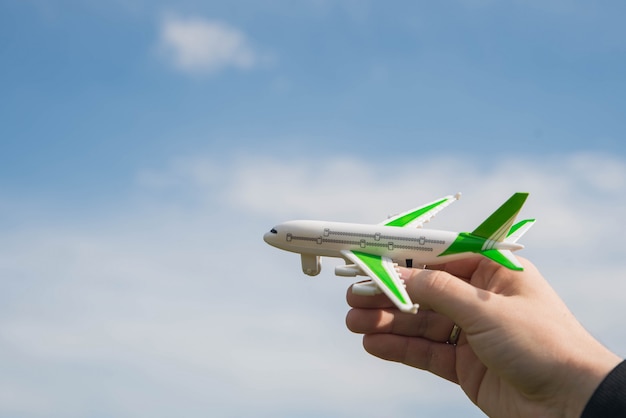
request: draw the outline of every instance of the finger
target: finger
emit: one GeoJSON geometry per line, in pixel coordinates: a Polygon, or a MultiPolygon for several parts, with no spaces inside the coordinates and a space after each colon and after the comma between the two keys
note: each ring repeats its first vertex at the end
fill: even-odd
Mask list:
{"type": "MultiPolygon", "coordinates": [[[[444,264],[429,266],[429,270],[440,270],[445,271],[455,276],[469,280],[472,274],[476,269],[482,259],[479,257],[471,257],[469,258],[455,261],[444,264]]],[[[352,292],[352,284],[348,290],[346,298],[349,305],[353,307],[370,308],[382,308],[394,306],[387,296],[382,294],[370,296],[357,295],[352,292]]],[[[398,267],[402,277],[408,277],[413,269],[402,267],[398,267]]]]}
{"type": "Polygon", "coordinates": [[[434,341],[445,342],[448,340],[453,324],[451,320],[433,311],[420,311],[417,315],[404,313],[394,309],[351,309],[346,316],[346,325],[352,332],[365,334],[382,333],[387,333],[412,337],[422,337],[434,341]]]}
{"type": "Polygon", "coordinates": [[[364,336],[363,345],[367,352],[377,357],[387,360],[398,362],[424,370],[427,370],[443,378],[458,384],[458,378],[456,372],[456,347],[449,344],[435,342],[419,338],[414,338],[389,334],[371,334],[364,336]]]}
{"type": "Polygon", "coordinates": [[[413,269],[409,270],[403,269],[400,273],[406,284],[408,292],[413,301],[431,309],[449,318],[462,328],[467,328],[469,324],[474,322],[474,318],[480,317],[486,308],[485,301],[494,296],[491,292],[477,288],[466,282],[444,271],[413,269]]]}

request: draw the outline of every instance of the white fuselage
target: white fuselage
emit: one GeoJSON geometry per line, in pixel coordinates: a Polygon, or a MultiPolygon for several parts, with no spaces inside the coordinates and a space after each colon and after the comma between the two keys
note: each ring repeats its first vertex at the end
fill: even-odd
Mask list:
{"type": "Polygon", "coordinates": [[[402,228],[390,226],[307,220],[308,221],[291,221],[280,224],[264,235],[264,239],[268,244],[284,250],[307,255],[334,257],[342,257],[341,250],[358,251],[388,257],[401,265],[413,266],[442,263],[454,259],[468,257],[467,253],[463,255],[459,254],[439,257],[457,238],[458,233],[445,231],[417,228],[402,228]]]}

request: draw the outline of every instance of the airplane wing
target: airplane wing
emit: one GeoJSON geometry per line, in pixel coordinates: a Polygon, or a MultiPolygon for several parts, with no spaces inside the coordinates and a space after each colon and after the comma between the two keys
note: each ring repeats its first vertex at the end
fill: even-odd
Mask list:
{"type": "Polygon", "coordinates": [[[439,212],[460,198],[461,194],[459,192],[454,196],[450,195],[406,212],[396,215],[380,223],[380,225],[389,226],[405,227],[412,226],[418,228],[422,228],[423,224],[428,222],[439,212]]]}
{"type": "Polygon", "coordinates": [[[355,251],[343,250],[342,255],[354,263],[363,270],[382,291],[401,311],[411,313],[417,313],[419,304],[413,304],[396,269],[394,264],[390,258],[355,251]]]}

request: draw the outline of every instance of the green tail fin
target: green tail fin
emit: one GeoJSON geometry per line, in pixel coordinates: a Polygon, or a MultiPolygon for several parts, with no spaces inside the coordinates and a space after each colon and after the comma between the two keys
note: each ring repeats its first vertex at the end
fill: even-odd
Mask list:
{"type": "Polygon", "coordinates": [[[528,197],[528,193],[515,193],[490,216],[470,234],[472,235],[497,242],[502,242],[507,236],[515,221],[517,215],[528,197]]]}
{"type": "Polygon", "coordinates": [[[512,270],[519,271],[523,270],[523,266],[512,253],[517,250],[522,249],[522,245],[516,243],[519,238],[527,232],[534,223],[534,219],[523,220],[514,225],[515,219],[526,200],[528,193],[515,193],[490,216],[471,233],[463,232],[459,233],[456,239],[440,256],[444,256],[469,252],[480,254],[512,270]]]}

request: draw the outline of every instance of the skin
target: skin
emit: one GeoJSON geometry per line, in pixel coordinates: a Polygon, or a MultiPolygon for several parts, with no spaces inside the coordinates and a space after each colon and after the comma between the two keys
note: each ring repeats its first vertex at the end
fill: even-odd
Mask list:
{"type": "Polygon", "coordinates": [[[345,322],[352,332],[363,334],[364,350],[375,356],[428,371],[460,385],[468,397],[490,417],[579,417],[594,391],[604,378],[621,360],[591,336],[580,324],[530,261],[519,258],[525,269],[521,272],[512,271],[484,258],[471,258],[426,269],[399,269],[412,299],[421,305],[417,315],[402,313],[383,295],[359,296],[348,290],[347,299],[351,308],[345,322]],[[462,328],[457,345],[447,343],[454,323],[462,328]]]}

